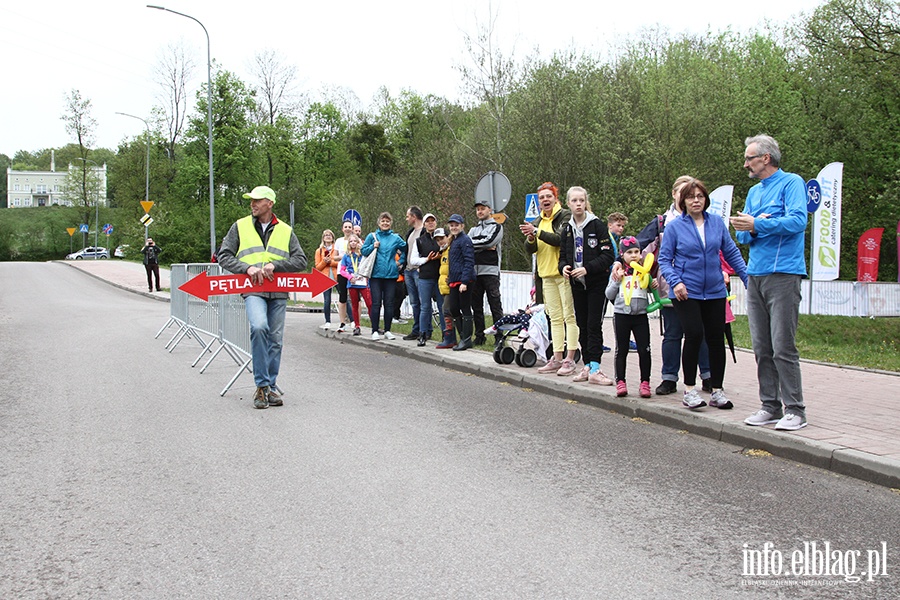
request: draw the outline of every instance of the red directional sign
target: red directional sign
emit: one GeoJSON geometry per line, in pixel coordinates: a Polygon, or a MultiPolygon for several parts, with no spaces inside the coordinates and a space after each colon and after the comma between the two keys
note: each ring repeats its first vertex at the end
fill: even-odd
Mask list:
{"type": "Polygon", "coordinates": [[[314,270],[310,273],[275,273],[272,281],[267,280],[261,285],[253,285],[246,274],[223,275],[210,277],[204,272],[191,279],[177,289],[208,302],[209,296],[258,292],[309,292],[313,297],[336,285],[335,281],[318,271],[314,270]]]}

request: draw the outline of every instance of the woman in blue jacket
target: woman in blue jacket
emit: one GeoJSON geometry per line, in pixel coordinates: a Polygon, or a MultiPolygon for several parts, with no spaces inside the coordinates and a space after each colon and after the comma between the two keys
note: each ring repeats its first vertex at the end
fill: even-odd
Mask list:
{"type": "Polygon", "coordinates": [[[448,251],[449,263],[449,271],[447,280],[450,291],[447,302],[461,341],[452,349],[457,351],[466,350],[473,347],[472,336],[474,327],[471,300],[471,290],[476,280],[474,247],[472,241],[465,232],[463,217],[458,214],[453,214],[448,220],[452,241],[448,251]]]}
{"type": "Polygon", "coordinates": [[[379,340],[380,313],[383,305],[384,317],[384,338],[390,340],[396,339],[391,330],[396,283],[401,268],[405,262],[407,245],[403,238],[391,230],[393,219],[390,213],[384,212],[379,215],[378,223],[379,229],[367,236],[361,251],[364,256],[369,256],[373,252],[377,252],[375,263],[369,282],[372,304],[370,316],[372,327],[372,340],[379,340]],[[398,266],[398,251],[400,256],[398,266]]]}
{"type": "Polygon", "coordinates": [[[659,270],[670,286],[669,296],[684,330],[684,343],[682,353],[682,370],[685,387],[683,405],[692,410],[707,406],[695,388],[698,358],[701,342],[705,338],[709,349],[711,397],[709,405],[719,408],[732,408],[722,389],[726,362],[724,336],[726,291],[719,253],[746,285],[748,281],[745,262],[722,219],[706,212],[710,205],[709,195],[702,181],[691,178],[682,186],[680,197],[675,198],[683,214],[667,223],[659,255],[659,270]]]}

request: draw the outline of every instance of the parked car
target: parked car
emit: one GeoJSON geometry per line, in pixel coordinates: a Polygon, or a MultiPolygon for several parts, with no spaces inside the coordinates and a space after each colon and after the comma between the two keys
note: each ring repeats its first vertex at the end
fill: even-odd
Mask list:
{"type": "Polygon", "coordinates": [[[109,259],[110,257],[108,249],[101,247],[87,247],[83,249],[70,254],[66,256],[66,260],[97,259],[109,259]]]}
{"type": "Polygon", "coordinates": [[[131,245],[125,244],[117,246],[114,252],[114,256],[117,258],[125,258],[129,251],[131,245]]]}

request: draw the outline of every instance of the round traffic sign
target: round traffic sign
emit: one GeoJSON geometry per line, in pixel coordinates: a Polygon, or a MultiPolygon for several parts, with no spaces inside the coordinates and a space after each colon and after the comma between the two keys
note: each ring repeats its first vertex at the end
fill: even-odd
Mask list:
{"type": "Polygon", "coordinates": [[[475,203],[489,206],[495,214],[504,210],[508,203],[511,195],[511,185],[508,178],[502,172],[491,171],[481,177],[476,186],[475,193],[475,203]]]}

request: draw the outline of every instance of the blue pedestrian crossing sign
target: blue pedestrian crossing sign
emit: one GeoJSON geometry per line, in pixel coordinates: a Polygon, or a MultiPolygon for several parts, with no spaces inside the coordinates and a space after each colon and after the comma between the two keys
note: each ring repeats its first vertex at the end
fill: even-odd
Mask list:
{"type": "Polygon", "coordinates": [[[81,224],[79,228],[79,232],[82,233],[88,233],[89,231],[89,226],[86,224],[81,224]]]}
{"type": "Polygon", "coordinates": [[[540,213],[538,206],[538,194],[534,193],[526,194],[525,213],[525,221],[531,222],[535,220],[539,217],[540,213]]]}

